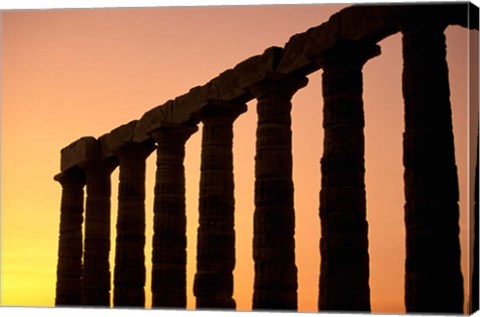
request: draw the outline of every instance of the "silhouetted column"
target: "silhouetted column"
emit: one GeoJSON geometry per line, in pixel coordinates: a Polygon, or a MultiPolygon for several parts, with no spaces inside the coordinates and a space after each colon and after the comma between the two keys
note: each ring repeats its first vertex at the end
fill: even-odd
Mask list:
{"type": "Polygon", "coordinates": [[[199,222],[197,248],[197,272],[195,276],[194,289],[197,308],[235,308],[236,304],[233,298],[233,270],[235,266],[234,197],[233,162],[232,146],[233,142],[233,122],[240,114],[246,111],[246,105],[235,105],[212,103],[199,115],[203,123],[201,169],[199,209],[199,222]]]}
{"type": "Polygon", "coordinates": [[[185,143],[192,133],[197,132],[197,127],[178,126],[169,128],[161,128],[152,133],[152,136],[157,143],[157,165],[154,204],[154,226],[152,264],[152,307],[171,307],[186,308],[186,216],[185,193],[185,173],[184,169],[185,143]]]}
{"type": "Polygon", "coordinates": [[[345,41],[326,51],[316,59],[323,69],[322,81],[324,105],[323,115],[324,139],[324,152],[321,161],[321,172],[322,176],[320,198],[321,237],[320,244],[321,259],[318,310],[354,311],[370,311],[369,265],[368,242],[368,226],[366,214],[365,167],[364,152],[365,148],[364,135],[363,82],[362,67],[371,58],[380,54],[380,48],[376,45],[358,43],[345,41]]]}
{"type": "Polygon", "coordinates": [[[114,306],[145,306],[145,281],[146,277],[145,260],[145,181],[146,159],[155,148],[153,141],[148,141],[144,143],[130,143],[119,148],[115,153],[120,162],[118,200],[118,209],[116,246],[114,276],[114,296],[113,300],[114,306]]]}
{"type": "Polygon", "coordinates": [[[60,230],[58,256],[56,294],[55,305],[58,306],[64,305],[68,306],[81,304],[81,282],[82,270],[83,236],[82,230],[83,216],[84,194],[83,188],[86,183],[86,177],[84,171],[78,168],[72,168],[57,175],[53,178],[62,185],[61,211],[60,224],[60,230]]]}
{"type": "Polygon", "coordinates": [[[110,241],[110,207],[111,185],[110,175],[118,164],[116,160],[112,159],[93,159],[84,164],[84,169],[87,175],[87,191],[85,225],[85,236],[84,261],[82,287],[82,304],[94,306],[110,306],[110,270],[109,263],[110,241]]]}
{"type": "Polygon", "coordinates": [[[437,25],[424,16],[409,16],[401,25],[403,36],[403,92],[405,103],[404,163],[405,194],[406,254],[405,299],[407,312],[462,312],[464,299],[463,280],[460,265],[458,186],[457,169],[455,162],[448,74],[444,29],[445,25],[437,25]]]}
{"type": "Polygon", "coordinates": [[[278,74],[269,74],[268,78],[251,87],[251,91],[258,101],[257,108],[258,117],[255,164],[255,204],[253,249],[255,265],[255,276],[253,300],[253,309],[274,309],[297,310],[297,270],[295,262],[295,244],[294,235],[295,229],[294,198],[294,189],[292,177],[291,126],[291,99],[295,92],[306,85],[308,81],[306,78],[291,78],[278,74]]]}

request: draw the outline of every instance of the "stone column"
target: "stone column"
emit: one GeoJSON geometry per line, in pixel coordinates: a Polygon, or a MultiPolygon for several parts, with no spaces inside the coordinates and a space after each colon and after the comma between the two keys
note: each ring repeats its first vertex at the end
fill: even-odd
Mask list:
{"type": "Polygon", "coordinates": [[[200,117],[203,123],[201,169],[199,209],[199,222],[197,248],[197,272],[195,276],[194,289],[197,308],[235,308],[236,304],[233,298],[233,271],[235,264],[234,195],[233,160],[232,146],[233,142],[233,123],[236,118],[247,109],[246,105],[234,105],[218,103],[211,103],[201,112],[200,117]]]}
{"type": "Polygon", "coordinates": [[[405,300],[407,312],[418,312],[459,313],[463,312],[464,293],[463,288],[463,280],[460,265],[459,219],[457,166],[455,162],[448,74],[444,29],[447,25],[437,25],[424,16],[411,16],[400,25],[403,36],[403,93],[405,104],[404,163],[405,197],[406,253],[405,300]]]}
{"type": "Polygon", "coordinates": [[[82,304],[94,306],[110,306],[110,272],[109,263],[110,241],[110,207],[111,185],[110,175],[118,164],[115,158],[109,159],[92,159],[85,163],[83,167],[87,175],[87,191],[85,225],[85,236],[84,261],[82,287],[82,304]]]}
{"type": "Polygon", "coordinates": [[[154,225],[152,267],[152,307],[171,307],[186,308],[186,303],[186,216],[185,193],[185,173],[184,169],[185,143],[192,133],[197,132],[197,127],[192,126],[162,127],[151,134],[157,144],[157,165],[154,204],[154,225]]]}
{"type": "Polygon", "coordinates": [[[60,230],[58,256],[56,294],[55,305],[59,306],[63,305],[68,306],[77,305],[81,305],[81,282],[82,270],[83,236],[82,230],[83,216],[84,194],[83,188],[86,183],[86,177],[84,171],[78,168],[72,168],[57,175],[53,178],[62,185],[60,230]]]}
{"type": "Polygon", "coordinates": [[[324,105],[323,115],[324,139],[324,152],[321,161],[321,181],[320,204],[321,234],[320,247],[321,257],[318,310],[352,311],[370,311],[369,265],[368,242],[368,224],[366,218],[366,197],[365,184],[364,133],[363,84],[362,67],[371,58],[380,54],[379,46],[343,41],[324,53],[316,59],[323,69],[322,81],[324,105]]]}
{"type": "Polygon", "coordinates": [[[294,198],[294,190],[292,176],[291,125],[291,99],[295,92],[307,84],[307,78],[291,78],[278,74],[269,74],[268,78],[251,87],[251,91],[258,101],[257,108],[258,118],[255,165],[255,204],[253,249],[255,265],[255,276],[253,300],[253,309],[272,309],[297,310],[297,270],[295,262],[295,246],[294,233],[295,229],[294,198]]]}
{"type": "Polygon", "coordinates": [[[114,306],[145,306],[145,282],[146,276],[145,259],[145,181],[146,159],[155,148],[153,141],[148,141],[144,143],[131,143],[121,146],[115,153],[120,163],[120,168],[118,198],[118,209],[116,246],[114,276],[114,295],[113,300],[114,306]]]}

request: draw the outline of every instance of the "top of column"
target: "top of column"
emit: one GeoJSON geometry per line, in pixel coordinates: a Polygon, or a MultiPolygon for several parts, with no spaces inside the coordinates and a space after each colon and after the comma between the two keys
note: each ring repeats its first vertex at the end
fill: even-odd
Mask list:
{"type": "Polygon", "coordinates": [[[311,56],[322,68],[330,64],[341,64],[350,67],[354,66],[361,67],[370,59],[379,55],[381,52],[380,46],[373,43],[357,41],[341,40],[331,47],[311,56]]]}

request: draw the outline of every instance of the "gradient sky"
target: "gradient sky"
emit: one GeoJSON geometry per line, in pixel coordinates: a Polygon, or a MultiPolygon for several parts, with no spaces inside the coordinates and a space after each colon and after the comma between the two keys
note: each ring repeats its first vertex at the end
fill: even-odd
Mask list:
{"type": "MultiPolygon", "coordinates": [[[[83,136],[98,137],[123,124],[140,117],[148,110],[205,83],[223,71],[271,46],[283,46],[291,36],[323,23],[344,5],[299,5],[281,6],[55,10],[4,11],[0,13],[1,35],[1,290],[0,304],[4,306],[54,306],[61,191],[60,185],[52,177],[59,172],[61,148],[83,136]]],[[[370,283],[373,312],[404,312],[403,295],[405,248],[402,148],[403,119],[401,38],[399,33],[380,42],[382,54],[364,65],[364,97],[366,117],[366,161],[367,215],[369,223],[370,283]]],[[[309,85],[294,95],[292,115],[296,224],[296,251],[299,285],[299,311],[317,311],[320,225],[318,214],[320,182],[320,160],[323,150],[321,75],[321,70],[309,76],[309,85]]],[[[249,111],[238,118],[235,124],[234,150],[237,246],[234,295],[239,310],[250,310],[253,290],[253,268],[252,251],[255,136],[256,123],[255,100],[248,103],[249,111]]],[[[468,34],[479,35],[458,27],[449,27],[446,32],[457,162],[460,186],[462,265],[464,279],[468,278],[467,236],[468,134],[468,34]]],[[[192,288],[195,265],[201,131],[189,138],[186,159],[188,238],[188,308],[195,308],[192,288]]],[[[147,272],[150,273],[155,157],[153,153],[147,161],[147,243],[146,248],[147,272]]],[[[118,174],[118,169],[112,175],[112,232],[115,233],[118,174]]],[[[147,306],[151,305],[150,279],[147,273],[147,306]]]]}

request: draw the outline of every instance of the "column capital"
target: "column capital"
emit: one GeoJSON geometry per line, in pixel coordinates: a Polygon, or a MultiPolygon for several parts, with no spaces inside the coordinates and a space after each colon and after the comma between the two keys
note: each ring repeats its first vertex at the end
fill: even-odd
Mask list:
{"type": "Polygon", "coordinates": [[[185,143],[192,134],[198,131],[198,126],[191,124],[169,124],[168,126],[164,126],[157,129],[151,132],[150,131],[150,136],[158,143],[185,143]]]}
{"type": "Polygon", "coordinates": [[[249,87],[250,92],[258,99],[262,99],[275,96],[283,96],[290,99],[298,90],[304,87],[308,84],[308,79],[303,76],[293,76],[275,72],[267,72],[265,78],[249,87]]]}
{"type": "Polygon", "coordinates": [[[448,15],[436,13],[434,18],[429,18],[432,14],[432,9],[430,5],[416,5],[414,6],[404,6],[402,10],[397,10],[390,14],[387,14],[384,18],[397,26],[399,30],[403,33],[416,30],[435,29],[443,31],[450,23],[448,15]]]}
{"type": "Polygon", "coordinates": [[[119,164],[118,159],[113,156],[107,158],[103,158],[99,157],[90,159],[82,163],[81,166],[85,172],[86,172],[87,176],[93,174],[106,174],[108,175],[112,173],[119,164]]]}
{"type": "Polygon", "coordinates": [[[134,142],[130,142],[126,143],[118,148],[118,149],[114,151],[115,156],[121,161],[124,159],[132,159],[130,158],[140,159],[144,160],[154,151],[156,147],[153,139],[149,139],[140,143],[134,142]]]}
{"type": "Polygon", "coordinates": [[[323,68],[326,66],[343,66],[348,68],[355,67],[362,67],[370,59],[381,54],[380,46],[375,44],[355,41],[341,40],[331,47],[314,56],[313,59],[323,68]]]}
{"type": "Polygon", "coordinates": [[[247,111],[247,105],[244,103],[236,103],[226,102],[218,100],[210,100],[206,106],[198,113],[198,116],[201,121],[205,123],[218,123],[222,122],[231,123],[239,116],[247,111]]]}
{"type": "Polygon", "coordinates": [[[86,176],[85,171],[78,167],[73,167],[54,176],[54,180],[58,182],[62,185],[62,187],[74,184],[81,186],[84,186],[86,183],[86,176]]]}

